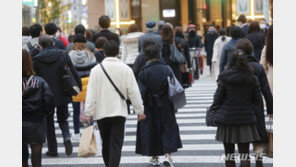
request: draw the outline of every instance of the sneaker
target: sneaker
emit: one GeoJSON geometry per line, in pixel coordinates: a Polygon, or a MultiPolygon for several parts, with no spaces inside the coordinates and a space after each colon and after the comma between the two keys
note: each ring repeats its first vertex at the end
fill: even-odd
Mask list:
{"type": "Polygon", "coordinates": [[[73,150],[73,147],[70,139],[69,138],[64,140],[65,151],[66,155],[71,155],[73,150]]]}
{"type": "Polygon", "coordinates": [[[47,151],[46,154],[47,156],[56,157],[58,156],[58,153],[57,152],[53,152],[47,151]]]}
{"type": "Polygon", "coordinates": [[[171,158],[167,157],[166,157],[163,163],[165,165],[163,166],[170,167],[174,167],[173,162],[172,164],[173,160],[171,158]]]}
{"type": "Polygon", "coordinates": [[[80,139],[80,134],[74,134],[74,132],[71,136],[71,140],[74,141],[78,141],[79,143],[80,139]]]}
{"type": "Polygon", "coordinates": [[[149,160],[150,164],[150,165],[155,166],[159,166],[159,157],[156,157],[156,159],[152,158],[149,160]]]}

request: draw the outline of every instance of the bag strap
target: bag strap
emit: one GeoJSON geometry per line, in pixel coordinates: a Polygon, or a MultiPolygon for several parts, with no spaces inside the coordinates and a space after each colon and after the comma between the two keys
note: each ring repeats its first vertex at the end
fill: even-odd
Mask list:
{"type": "Polygon", "coordinates": [[[27,45],[29,49],[30,50],[34,49],[34,48],[30,42],[28,42],[27,45]]]}
{"type": "Polygon", "coordinates": [[[33,76],[32,74],[26,83],[26,86],[28,86],[33,77],[33,76]]]}
{"type": "Polygon", "coordinates": [[[106,71],[103,65],[102,64],[101,62],[100,65],[104,73],[112,85],[115,89],[116,91],[123,100],[125,100],[125,97],[123,95],[116,86],[106,71]]]}

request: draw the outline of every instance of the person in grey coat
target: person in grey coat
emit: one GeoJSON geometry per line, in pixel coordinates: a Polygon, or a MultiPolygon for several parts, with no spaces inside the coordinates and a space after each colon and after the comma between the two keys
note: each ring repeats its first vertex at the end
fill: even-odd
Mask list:
{"type": "MultiPolygon", "coordinates": [[[[138,41],[138,49],[140,54],[144,52],[143,49],[143,44],[146,39],[153,39],[157,44],[157,46],[161,49],[159,50],[161,51],[163,46],[163,44],[162,39],[160,35],[154,33],[154,31],[156,24],[154,21],[149,21],[147,22],[146,23],[147,33],[141,36],[138,41]]],[[[161,56],[161,52],[160,53],[161,56]]]]}

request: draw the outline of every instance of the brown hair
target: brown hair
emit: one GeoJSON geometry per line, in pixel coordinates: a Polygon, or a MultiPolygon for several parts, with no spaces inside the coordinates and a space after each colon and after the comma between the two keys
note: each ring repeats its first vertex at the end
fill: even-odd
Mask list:
{"type": "Polygon", "coordinates": [[[259,23],[258,21],[252,21],[250,24],[249,30],[248,33],[249,34],[253,32],[260,32],[260,28],[259,23]]]}
{"type": "Polygon", "coordinates": [[[164,24],[161,29],[160,33],[163,40],[166,41],[172,41],[173,39],[173,35],[174,37],[173,31],[170,25],[168,24],[164,24]]]}
{"type": "Polygon", "coordinates": [[[139,30],[137,24],[131,24],[128,29],[127,32],[127,34],[135,32],[138,32],[139,30]]]}
{"type": "Polygon", "coordinates": [[[24,49],[22,49],[22,76],[26,76],[35,75],[35,73],[33,69],[33,65],[31,57],[28,51],[24,49]]]}
{"type": "Polygon", "coordinates": [[[182,38],[183,38],[187,41],[189,40],[187,38],[184,34],[184,32],[182,27],[180,26],[176,26],[175,29],[174,33],[175,35],[180,34],[182,34],[182,38]]]}
{"type": "Polygon", "coordinates": [[[88,30],[86,30],[86,36],[87,40],[91,41],[93,36],[93,35],[92,31],[88,30]]]}
{"type": "Polygon", "coordinates": [[[90,53],[92,53],[88,47],[87,47],[86,43],[80,42],[75,42],[73,45],[72,50],[85,50],[89,52],[90,53]]]}
{"type": "Polygon", "coordinates": [[[266,47],[266,58],[267,64],[271,65],[272,67],[273,65],[273,25],[271,25],[268,30],[267,34],[266,47]]]}
{"type": "Polygon", "coordinates": [[[105,44],[108,40],[106,37],[100,36],[102,37],[97,38],[97,40],[95,42],[95,48],[99,49],[103,49],[105,44]]]}
{"type": "Polygon", "coordinates": [[[236,45],[236,49],[240,49],[244,51],[247,55],[251,55],[253,51],[253,44],[246,38],[242,38],[244,39],[240,39],[236,45]]]}

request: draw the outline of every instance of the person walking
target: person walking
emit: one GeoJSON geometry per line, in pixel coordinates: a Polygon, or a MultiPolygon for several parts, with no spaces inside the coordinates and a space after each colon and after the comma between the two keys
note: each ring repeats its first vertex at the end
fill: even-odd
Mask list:
{"type": "Polygon", "coordinates": [[[191,24],[190,24],[187,29],[187,31],[186,35],[188,39],[189,48],[202,48],[203,46],[202,40],[201,39],[203,38],[196,33],[196,29],[195,25],[191,24]]]}
{"type": "Polygon", "coordinates": [[[48,84],[54,96],[54,107],[51,112],[46,119],[46,126],[47,138],[48,150],[45,155],[52,156],[58,156],[57,147],[57,142],[55,133],[54,118],[54,108],[56,108],[57,114],[57,121],[61,130],[64,141],[65,151],[67,155],[72,155],[72,144],[70,138],[69,125],[67,120],[69,116],[68,107],[68,103],[72,102],[72,97],[65,92],[62,85],[61,69],[64,69],[66,65],[69,67],[70,71],[73,75],[78,86],[81,91],[82,88],[81,81],[79,76],[69,57],[66,52],[53,46],[54,42],[52,38],[47,35],[43,35],[39,37],[39,44],[41,48],[41,52],[34,57],[33,58],[34,70],[38,76],[42,77],[48,84]]]}
{"type": "Polygon", "coordinates": [[[249,26],[247,21],[247,17],[244,15],[240,15],[237,20],[238,24],[237,26],[241,28],[242,30],[241,36],[242,38],[246,36],[249,32],[249,26]]]}
{"type": "Polygon", "coordinates": [[[159,20],[158,23],[158,28],[156,32],[155,33],[155,34],[160,35],[160,31],[162,27],[165,23],[165,21],[163,20],[159,20]]]}
{"type": "Polygon", "coordinates": [[[226,69],[227,69],[229,64],[230,64],[232,58],[232,54],[236,47],[237,42],[238,42],[241,37],[242,30],[238,26],[234,26],[230,28],[230,36],[232,39],[223,46],[220,57],[219,72],[221,73],[226,69]]]}
{"type": "Polygon", "coordinates": [[[253,105],[258,105],[261,100],[260,88],[259,86],[258,79],[254,76],[251,68],[248,64],[248,62],[244,55],[244,51],[233,51],[233,56],[227,70],[220,74],[218,80],[218,87],[214,96],[213,106],[217,106],[220,108],[216,112],[214,120],[217,125],[216,140],[223,143],[226,157],[225,160],[226,167],[235,167],[235,161],[234,157],[235,147],[237,143],[241,161],[241,167],[250,167],[249,147],[250,143],[260,139],[256,126],[256,120],[255,111],[253,105]]]}
{"type": "Polygon", "coordinates": [[[94,54],[98,63],[101,63],[104,59],[105,58],[104,49],[103,49],[106,42],[108,41],[107,38],[106,38],[102,36],[98,38],[95,43],[95,48],[96,46],[94,54]]]}
{"type": "Polygon", "coordinates": [[[73,103],[72,101],[73,109],[73,114],[74,132],[71,137],[72,140],[76,141],[80,141],[80,113],[84,113],[84,111],[81,111],[81,105],[84,106],[85,99],[86,95],[87,86],[89,78],[90,70],[97,64],[96,62],[96,58],[93,54],[88,48],[86,44],[87,41],[85,36],[84,35],[79,33],[80,34],[75,35],[74,40],[74,44],[71,51],[70,50],[69,56],[72,62],[72,63],[76,69],[78,74],[81,79],[82,85],[82,89],[80,93],[76,96],[73,97],[73,103]]]}
{"type": "Polygon", "coordinates": [[[28,162],[29,157],[28,144],[31,148],[31,163],[33,167],[41,167],[42,146],[45,141],[45,133],[44,120],[46,115],[50,113],[51,109],[53,106],[53,96],[49,87],[47,83],[41,77],[35,76],[35,73],[33,69],[33,64],[29,52],[24,49],[22,51],[22,167],[29,167],[28,162]]]}
{"type": "Polygon", "coordinates": [[[211,62],[212,60],[212,77],[215,82],[218,79],[219,71],[220,57],[222,49],[226,43],[230,41],[231,39],[230,37],[226,36],[226,30],[222,28],[218,31],[219,36],[216,40],[213,47],[213,56],[211,62]]]}
{"type": "Polygon", "coordinates": [[[138,114],[138,120],[145,119],[143,104],[137,83],[134,76],[133,72],[130,67],[129,67],[117,58],[119,51],[119,45],[116,41],[110,40],[104,46],[104,52],[106,57],[101,64],[96,66],[91,70],[87,92],[85,110],[86,114],[89,118],[89,123],[92,118],[97,122],[102,139],[102,152],[105,165],[109,167],[118,167],[120,163],[122,146],[124,139],[124,131],[126,119],[128,115],[127,105],[125,100],[129,99],[133,106],[135,113],[138,114]]]}
{"type": "Polygon", "coordinates": [[[215,27],[213,25],[209,27],[208,31],[209,31],[205,36],[204,45],[207,56],[207,64],[210,68],[210,73],[212,73],[212,63],[213,51],[213,47],[216,40],[219,36],[218,35],[215,31],[216,31],[215,27]]]}
{"type": "Polygon", "coordinates": [[[122,51],[121,60],[125,63],[130,67],[132,68],[133,65],[136,59],[139,54],[138,47],[138,43],[139,37],[143,35],[145,33],[139,32],[138,26],[135,24],[133,24],[129,26],[127,33],[127,35],[123,38],[122,43],[122,51]]]}
{"type": "MultiPolygon", "coordinates": [[[[39,37],[42,33],[43,32],[42,27],[40,24],[33,24],[31,27],[30,25],[29,32],[32,38],[26,43],[27,44],[23,46],[23,49],[27,50],[30,53],[32,49],[31,50],[29,46],[32,46],[32,48],[38,48],[39,46],[39,42],[38,44],[39,37]]],[[[33,57],[36,55],[30,55],[33,57]]]]}
{"type": "Polygon", "coordinates": [[[168,92],[169,88],[168,83],[168,77],[172,78],[174,74],[172,72],[169,66],[165,65],[161,60],[160,62],[159,48],[155,45],[150,45],[145,48],[145,55],[147,60],[147,64],[141,71],[138,82],[141,94],[144,102],[145,114],[148,118],[138,122],[137,126],[136,153],[141,155],[152,156],[150,160],[150,164],[154,166],[159,165],[159,156],[166,154],[165,162],[163,162],[165,166],[169,166],[173,167],[171,153],[176,152],[180,148],[182,148],[182,145],[178,126],[173,106],[169,98],[168,92]]]}
{"type": "Polygon", "coordinates": [[[250,40],[253,45],[254,50],[254,54],[257,60],[260,61],[261,57],[261,53],[263,48],[265,44],[265,36],[260,31],[260,27],[258,22],[257,21],[253,21],[250,25],[249,32],[249,34],[245,37],[250,40]]]}
{"type": "Polygon", "coordinates": [[[269,85],[272,93],[273,93],[273,25],[271,25],[268,30],[267,33],[266,45],[264,47],[262,51],[260,63],[262,64],[267,75],[269,85]]]}
{"type": "Polygon", "coordinates": [[[63,42],[59,39],[57,38],[56,33],[58,32],[58,28],[55,23],[47,23],[44,27],[46,34],[50,36],[53,39],[54,43],[54,47],[59,48],[57,49],[65,50],[65,46],[63,42]]]}
{"type": "Polygon", "coordinates": [[[29,27],[24,26],[23,28],[22,26],[22,48],[27,45],[27,43],[31,40],[30,31],[29,27]]]}
{"type": "Polygon", "coordinates": [[[60,27],[58,27],[58,32],[57,30],[55,37],[56,35],[56,38],[63,42],[63,43],[66,48],[69,44],[69,42],[66,36],[64,36],[64,34],[60,27]]]}

